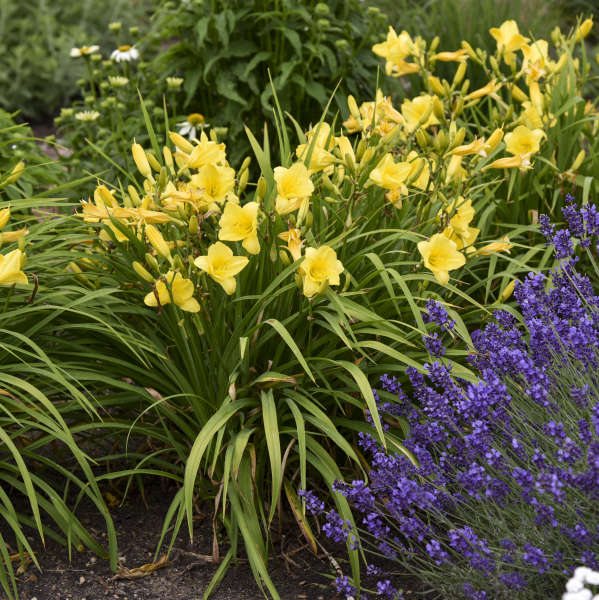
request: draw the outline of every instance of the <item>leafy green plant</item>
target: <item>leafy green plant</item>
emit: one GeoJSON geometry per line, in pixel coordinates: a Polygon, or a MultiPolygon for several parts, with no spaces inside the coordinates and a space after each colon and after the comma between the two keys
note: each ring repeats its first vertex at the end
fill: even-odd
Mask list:
{"type": "Polygon", "coordinates": [[[185,97],[182,108],[190,112],[202,113],[211,124],[228,128],[232,163],[238,165],[249,149],[243,130],[244,123],[253,131],[258,131],[265,121],[273,123],[273,97],[270,76],[282,105],[301,123],[316,122],[332,90],[340,83],[337,101],[341,105],[346,94],[372,94],[376,81],[375,65],[369,47],[386,29],[386,17],[377,9],[357,0],[322,2],[299,0],[265,3],[261,0],[225,2],[220,0],[211,3],[194,0],[186,3],[165,2],[154,16],[153,34],[161,37],[171,45],[155,59],[153,67],[158,74],[184,76],[185,97]]]}
{"type": "Polygon", "coordinates": [[[105,0],[98,1],[86,0],[75,3],[63,0],[25,0],[21,2],[0,0],[0,51],[3,58],[3,67],[0,73],[0,106],[10,112],[18,110],[28,119],[41,120],[49,117],[77,93],[76,81],[84,71],[69,59],[69,52],[72,47],[84,44],[106,44],[109,39],[107,24],[123,20],[126,26],[138,26],[152,4],[151,0],[117,1],[105,0]]]}

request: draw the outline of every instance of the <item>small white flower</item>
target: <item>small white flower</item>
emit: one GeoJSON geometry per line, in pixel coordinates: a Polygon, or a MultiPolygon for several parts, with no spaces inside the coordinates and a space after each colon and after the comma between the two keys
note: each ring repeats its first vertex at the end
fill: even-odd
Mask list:
{"type": "Polygon", "coordinates": [[[74,58],[80,57],[86,55],[91,55],[99,50],[99,45],[92,45],[90,46],[83,46],[79,48],[75,47],[70,50],[70,56],[74,58]]]}
{"type": "Polygon", "coordinates": [[[567,592],[562,596],[562,600],[592,600],[592,592],[585,588],[577,592],[567,592]]]}
{"type": "Polygon", "coordinates": [[[590,570],[586,575],[586,581],[588,584],[595,585],[599,585],[599,572],[594,571],[590,570]]]}
{"type": "Polygon", "coordinates": [[[209,124],[205,122],[205,119],[203,115],[199,113],[192,113],[187,118],[187,120],[177,124],[178,132],[180,135],[189,137],[187,139],[193,140],[197,138],[197,132],[209,127],[209,124]]]}
{"type": "Polygon", "coordinates": [[[586,567],[579,567],[575,569],[573,577],[580,580],[584,582],[587,578],[588,574],[592,572],[590,568],[586,567]]]}
{"type": "Polygon", "coordinates": [[[121,76],[110,76],[109,75],[108,80],[111,86],[117,88],[123,87],[128,84],[129,80],[127,77],[121,76]]]}
{"type": "Polygon", "coordinates": [[[112,52],[111,59],[114,59],[117,63],[122,61],[129,62],[133,60],[137,60],[139,58],[139,54],[138,50],[134,47],[129,45],[122,45],[112,52]]]}
{"type": "Polygon", "coordinates": [[[583,589],[584,587],[584,581],[575,577],[573,577],[567,582],[566,587],[566,591],[572,593],[577,592],[583,589]]]}
{"type": "Polygon", "coordinates": [[[75,118],[81,121],[95,121],[100,115],[101,114],[97,111],[84,111],[74,114],[75,118]]]}

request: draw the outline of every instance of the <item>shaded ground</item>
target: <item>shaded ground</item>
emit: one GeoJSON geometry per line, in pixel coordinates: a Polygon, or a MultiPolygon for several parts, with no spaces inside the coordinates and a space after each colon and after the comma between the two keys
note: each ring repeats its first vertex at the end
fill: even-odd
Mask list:
{"type": "MultiPolygon", "coordinates": [[[[191,545],[185,533],[179,536],[168,565],[147,576],[131,579],[116,579],[105,560],[98,559],[90,552],[75,552],[69,565],[66,549],[50,542],[46,551],[40,552],[38,556],[42,569],[41,573],[32,565],[19,578],[19,591],[23,600],[98,600],[200,600],[216,568],[207,558],[211,551],[212,533],[210,518],[206,518],[198,525],[196,538],[191,545]]],[[[303,546],[295,531],[291,531],[284,544],[284,550],[288,560],[275,556],[269,564],[269,572],[283,600],[332,600],[339,597],[324,574],[329,572],[328,560],[315,556],[303,546]]],[[[112,510],[119,541],[120,562],[123,566],[130,569],[152,562],[155,546],[170,498],[165,496],[152,498],[149,511],[142,505],[131,504],[112,510]]],[[[263,597],[255,583],[249,565],[243,562],[232,567],[212,597],[216,600],[256,600],[263,597]]],[[[105,537],[102,521],[95,512],[80,511],[79,516],[84,525],[99,538],[105,537]]]]}

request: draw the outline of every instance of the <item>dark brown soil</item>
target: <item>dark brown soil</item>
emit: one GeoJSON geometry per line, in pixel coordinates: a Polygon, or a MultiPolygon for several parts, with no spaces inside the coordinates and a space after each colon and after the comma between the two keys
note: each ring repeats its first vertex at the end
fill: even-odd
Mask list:
{"type": "MultiPolygon", "coordinates": [[[[217,566],[210,562],[212,535],[211,519],[207,517],[198,524],[193,545],[185,533],[181,534],[176,542],[168,565],[146,576],[132,579],[116,578],[106,562],[87,551],[81,552],[73,551],[72,560],[69,564],[66,548],[51,542],[37,555],[43,572],[30,565],[26,572],[18,576],[20,600],[200,600],[217,566]]],[[[330,572],[328,560],[323,556],[317,557],[304,546],[296,531],[292,530],[284,540],[284,553],[288,557],[274,556],[269,563],[269,573],[279,592],[282,600],[331,600],[339,598],[326,575],[330,572]]],[[[149,510],[142,504],[131,503],[112,511],[118,536],[120,564],[130,570],[152,562],[156,545],[169,501],[169,497],[157,495],[152,499],[149,510]]],[[[257,600],[264,597],[255,582],[249,565],[243,560],[231,567],[219,587],[211,597],[215,600],[257,600]]],[[[99,539],[105,539],[103,522],[96,512],[78,512],[79,519],[99,539]]],[[[32,537],[32,545],[37,548],[36,540],[32,537]]]]}

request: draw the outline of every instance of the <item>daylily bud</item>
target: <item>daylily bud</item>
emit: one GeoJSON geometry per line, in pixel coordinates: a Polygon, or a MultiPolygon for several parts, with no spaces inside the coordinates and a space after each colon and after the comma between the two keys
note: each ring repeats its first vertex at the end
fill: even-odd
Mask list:
{"type": "Polygon", "coordinates": [[[283,250],[279,250],[279,258],[283,264],[283,265],[287,266],[292,263],[287,252],[283,250]]]}
{"type": "Polygon", "coordinates": [[[191,235],[193,235],[197,234],[199,226],[198,224],[198,220],[196,215],[192,215],[189,220],[189,231],[191,235]]]}
{"type": "Polygon", "coordinates": [[[373,147],[368,147],[363,154],[359,164],[359,168],[361,169],[370,162],[375,155],[375,148],[373,147]]]}
{"type": "MultiPolygon", "coordinates": [[[[428,82],[431,90],[437,94],[441,95],[445,95],[445,89],[442,84],[438,77],[430,75],[428,78],[428,82]]],[[[461,63],[460,66],[461,67],[463,63],[461,63]]]]}
{"type": "Polygon", "coordinates": [[[593,26],[593,18],[587,18],[580,26],[577,30],[575,38],[577,42],[585,38],[590,32],[593,26]]]}
{"type": "Polygon", "coordinates": [[[160,190],[164,190],[167,185],[168,181],[168,176],[166,167],[161,167],[158,180],[158,185],[160,190]]]}
{"type": "Polygon", "coordinates": [[[464,105],[464,101],[462,97],[460,97],[457,101],[454,110],[454,114],[455,116],[459,116],[463,111],[464,105]]]}
{"type": "Polygon", "coordinates": [[[497,59],[493,56],[489,57],[489,62],[493,71],[497,76],[501,76],[501,73],[497,59]]]}
{"type": "Polygon", "coordinates": [[[470,86],[470,80],[468,79],[466,79],[463,83],[460,91],[462,96],[465,96],[467,93],[470,86]]]}
{"type": "Polygon", "coordinates": [[[130,197],[135,206],[140,206],[142,201],[138,194],[137,190],[131,185],[129,185],[127,189],[130,197]]]}
{"type": "Polygon", "coordinates": [[[160,255],[169,260],[171,259],[170,250],[168,245],[161,233],[155,226],[150,224],[146,226],[145,233],[147,238],[149,242],[156,251],[160,255]]]}
{"type": "Polygon", "coordinates": [[[137,167],[140,173],[148,180],[153,181],[152,171],[146,154],[142,146],[134,142],[132,146],[132,154],[137,167]]]}
{"type": "Polygon", "coordinates": [[[465,128],[461,127],[456,133],[454,137],[453,141],[451,145],[451,150],[455,147],[460,146],[463,142],[465,138],[466,132],[465,128]]]}
{"type": "Polygon", "coordinates": [[[466,50],[467,53],[470,58],[476,61],[480,60],[472,47],[467,41],[463,40],[461,43],[461,47],[466,50]]]}
{"type": "Polygon", "coordinates": [[[503,130],[499,128],[494,130],[487,140],[485,145],[485,149],[487,153],[491,153],[499,144],[503,138],[503,130]]]}
{"type": "Polygon", "coordinates": [[[353,95],[349,95],[348,98],[348,105],[350,112],[350,113],[355,120],[359,123],[361,120],[361,115],[357,104],[355,99],[353,95]]]}
{"type": "Polygon", "coordinates": [[[426,149],[426,148],[430,143],[430,135],[425,131],[421,129],[420,129],[416,131],[416,140],[421,149],[426,149]]]}
{"type": "Polygon", "coordinates": [[[584,160],[586,156],[585,150],[580,150],[580,151],[577,155],[572,165],[569,170],[573,172],[576,172],[579,168],[584,160]]]}
{"type": "Polygon", "coordinates": [[[2,230],[6,225],[7,224],[10,217],[10,208],[7,208],[0,210],[0,230],[2,230]]]}
{"type": "Polygon", "coordinates": [[[178,148],[182,151],[189,154],[193,151],[194,147],[188,140],[179,134],[175,132],[169,132],[169,137],[172,143],[178,148]]]}
{"type": "Polygon", "coordinates": [[[16,182],[19,178],[24,170],[25,164],[23,161],[19,161],[12,170],[11,173],[5,182],[7,185],[16,182]]]}
{"type": "Polygon", "coordinates": [[[394,143],[397,137],[401,134],[402,130],[402,125],[396,125],[386,134],[382,137],[380,141],[380,145],[389,145],[394,143]]]}
{"type": "Polygon", "coordinates": [[[134,261],[132,264],[133,269],[138,275],[140,277],[147,282],[153,284],[155,279],[140,262],[134,261]]]}
{"type": "Polygon", "coordinates": [[[27,258],[26,254],[22,251],[21,250],[20,259],[20,268],[22,269],[26,266],[27,262],[27,258]]]}
{"type": "Polygon", "coordinates": [[[179,270],[182,271],[184,270],[184,265],[180,255],[176,254],[173,260],[173,266],[179,270]]]}
{"type": "Polygon", "coordinates": [[[149,163],[152,168],[155,172],[160,172],[161,168],[162,168],[156,157],[150,152],[146,152],[146,155],[149,163]]]}
{"type": "Polygon", "coordinates": [[[152,254],[148,252],[145,255],[146,262],[155,273],[159,273],[160,272],[158,263],[156,259],[152,254]]]}
{"type": "Polygon", "coordinates": [[[432,105],[433,103],[433,112],[435,116],[439,119],[444,121],[445,120],[445,116],[443,104],[439,98],[435,96],[432,105]]]}
{"type": "Polygon", "coordinates": [[[175,171],[172,153],[171,153],[170,149],[166,146],[164,146],[163,149],[163,154],[165,163],[172,175],[173,174],[174,176],[175,171]]]}
{"type": "Polygon", "coordinates": [[[443,154],[449,142],[447,134],[444,130],[440,130],[433,140],[433,146],[435,150],[439,155],[443,154]]]}
{"type": "Polygon", "coordinates": [[[356,150],[356,159],[360,161],[367,147],[367,143],[365,139],[361,139],[358,144],[356,150]]]}
{"type": "Polygon", "coordinates": [[[342,184],[344,180],[345,176],[345,170],[344,166],[340,164],[336,168],[334,172],[333,179],[333,181],[337,186],[342,184]]]}
{"type": "Polygon", "coordinates": [[[507,285],[501,293],[498,302],[501,303],[505,302],[512,294],[514,290],[516,282],[516,280],[511,280],[507,285]]]}
{"type": "Polygon", "coordinates": [[[452,81],[452,86],[456,86],[460,84],[464,78],[467,68],[467,63],[465,62],[461,62],[458,67],[454,76],[453,83],[452,81]]]}
{"type": "Polygon", "coordinates": [[[308,228],[312,226],[313,220],[313,213],[310,211],[308,211],[306,215],[305,222],[305,223],[308,228]]]}
{"type": "Polygon", "coordinates": [[[275,242],[273,242],[270,248],[269,255],[271,261],[274,262],[276,261],[278,254],[277,247],[275,242]]]}
{"type": "Polygon", "coordinates": [[[266,195],[267,189],[266,181],[265,180],[263,176],[260,176],[258,180],[257,187],[257,194],[260,201],[262,201],[266,195]]]}
{"type": "Polygon", "coordinates": [[[249,171],[250,170],[246,169],[241,172],[241,173],[238,184],[238,189],[237,191],[238,195],[241,195],[245,189],[247,185],[249,177],[249,171]]]}
{"type": "Polygon", "coordinates": [[[440,42],[440,38],[439,36],[435,36],[431,42],[429,48],[429,52],[433,54],[436,50],[440,42]]]}
{"type": "Polygon", "coordinates": [[[510,89],[512,97],[513,98],[517,101],[522,103],[528,100],[528,96],[517,86],[513,84],[510,89]]]}
{"type": "Polygon", "coordinates": [[[22,256],[25,256],[24,252],[26,244],[25,235],[20,235],[18,238],[17,242],[19,250],[23,253],[22,256]]]}
{"type": "Polygon", "coordinates": [[[242,163],[239,170],[240,173],[248,169],[251,162],[251,157],[249,156],[245,158],[242,163]]]}

